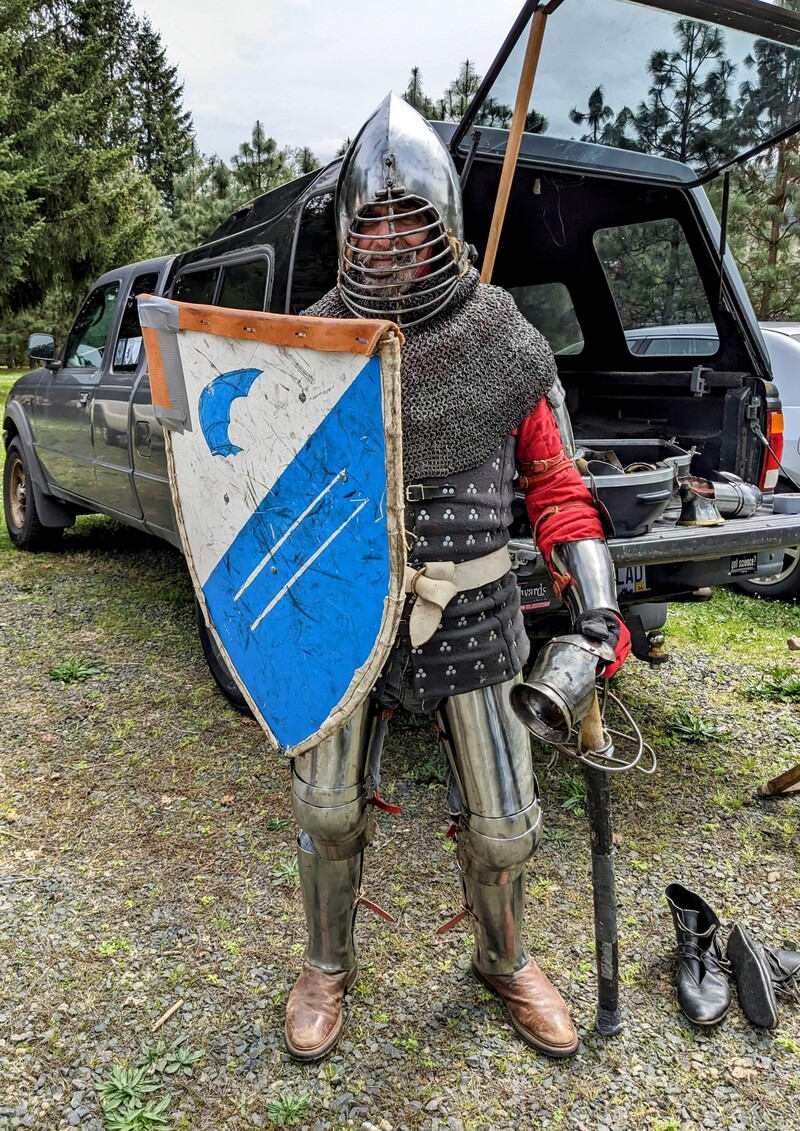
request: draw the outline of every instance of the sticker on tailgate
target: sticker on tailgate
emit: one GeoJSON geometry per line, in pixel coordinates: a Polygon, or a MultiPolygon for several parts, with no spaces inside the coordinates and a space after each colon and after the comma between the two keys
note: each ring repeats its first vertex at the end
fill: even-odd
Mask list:
{"type": "Polygon", "coordinates": [[[521,611],[530,611],[549,608],[553,605],[557,604],[551,586],[548,582],[542,580],[534,582],[523,583],[519,584],[520,605],[521,611]]]}
{"type": "Polygon", "coordinates": [[[732,556],[730,560],[730,565],[729,572],[731,576],[751,574],[757,572],[757,553],[752,554],[732,556]]]}

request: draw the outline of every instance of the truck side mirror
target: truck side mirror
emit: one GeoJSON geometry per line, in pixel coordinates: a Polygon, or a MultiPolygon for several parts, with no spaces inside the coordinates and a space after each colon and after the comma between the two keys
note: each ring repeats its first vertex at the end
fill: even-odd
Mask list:
{"type": "Polygon", "coordinates": [[[31,359],[42,361],[53,361],[55,353],[55,340],[50,334],[36,333],[30,336],[28,343],[28,352],[31,359]]]}

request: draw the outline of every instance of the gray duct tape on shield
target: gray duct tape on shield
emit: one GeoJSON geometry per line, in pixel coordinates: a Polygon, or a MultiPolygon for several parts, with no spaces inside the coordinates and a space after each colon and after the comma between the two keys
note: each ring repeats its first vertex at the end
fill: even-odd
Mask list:
{"type": "Polygon", "coordinates": [[[148,354],[150,367],[154,414],[164,427],[180,432],[192,430],[183,370],[178,346],[179,310],[177,303],[159,297],[140,297],[138,301],[140,323],[143,330],[152,329],[156,334],[163,378],[170,404],[159,403],[155,367],[148,354]]]}

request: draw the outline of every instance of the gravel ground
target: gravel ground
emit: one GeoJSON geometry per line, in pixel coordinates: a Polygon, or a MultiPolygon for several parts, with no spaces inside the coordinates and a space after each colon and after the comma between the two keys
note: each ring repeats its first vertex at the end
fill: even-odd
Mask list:
{"type": "Polygon", "coordinates": [[[345,1038],[328,1061],[307,1067],[288,1061],[282,1041],[283,1008],[301,959],[303,935],[285,767],[267,752],[257,725],[231,711],[210,682],[194,633],[190,589],[179,554],[104,521],[82,521],[61,555],[17,555],[0,540],[0,723],[0,1127],[113,1129],[101,1110],[98,1092],[136,1062],[150,1065],[148,1101],[169,1099],[161,1124],[139,1117],[132,1131],[182,1126],[213,1131],[276,1126],[382,1129],[574,1128],[580,1131],[695,1131],[702,1128],[792,1129],[800,1126],[800,1005],[782,1005],[779,1029],[770,1033],[752,1028],[735,1005],[718,1029],[698,1031],[682,1018],[675,1001],[673,939],[663,889],[674,880],[703,893],[727,925],[738,917],[766,941],[785,946],[800,938],[799,795],[769,804],[752,799],[754,786],[800,759],[797,705],[746,700],[740,692],[778,661],[790,662],[785,638],[800,633],[799,610],[776,610],[728,595],[674,615],[676,663],[655,673],[633,662],[618,683],[659,753],[660,769],[651,779],[633,773],[613,782],[625,1030],[607,1041],[593,1031],[595,985],[587,829],[576,768],[537,752],[547,820],[547,835],[530,871],[526,929],[532,950],[570,1001],[583,1041],[578,1057],[563,1063],[540,1057],[515,1038],[499,1004],[469,975],[469,940],[462,926],[440,938],[433,931],[459,909],[452,842],[447,840],[440,762],[429,728],[408,717],[397,719],[385,765],[384,792],[404,813],[382,819],[379,839],[369,853],[366,893],[397,916],[394,925],[361,913],[357,929],[364,973],[349,1000],[345,1038]],[[698,744],[668,732],[680,708],[731,733],[698,744]],[[59,682],[48,671],[70,655],[104,665],[84,681],[59,682]],[[154,1024],[175,1004],[179,1006],[153,1035],[154,1024]]]}

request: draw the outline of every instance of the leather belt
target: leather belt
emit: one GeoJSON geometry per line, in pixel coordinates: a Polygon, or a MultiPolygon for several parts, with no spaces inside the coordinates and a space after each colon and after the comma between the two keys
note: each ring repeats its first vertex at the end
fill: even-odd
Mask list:
{"type": "Polygon", "coordinates": [[[461,563],[445,562],[427,562],[419,568],[407,565],[405,569],[405,592],[414,594],[417,599],[412,609],[409,620],[410,639],[413,647],[418,647],[428,641],[437,630],[443,610],[458,593],[500,580],[511,570],[511,561],[507,545],[489,554],[473,560],[461,563]]]}

